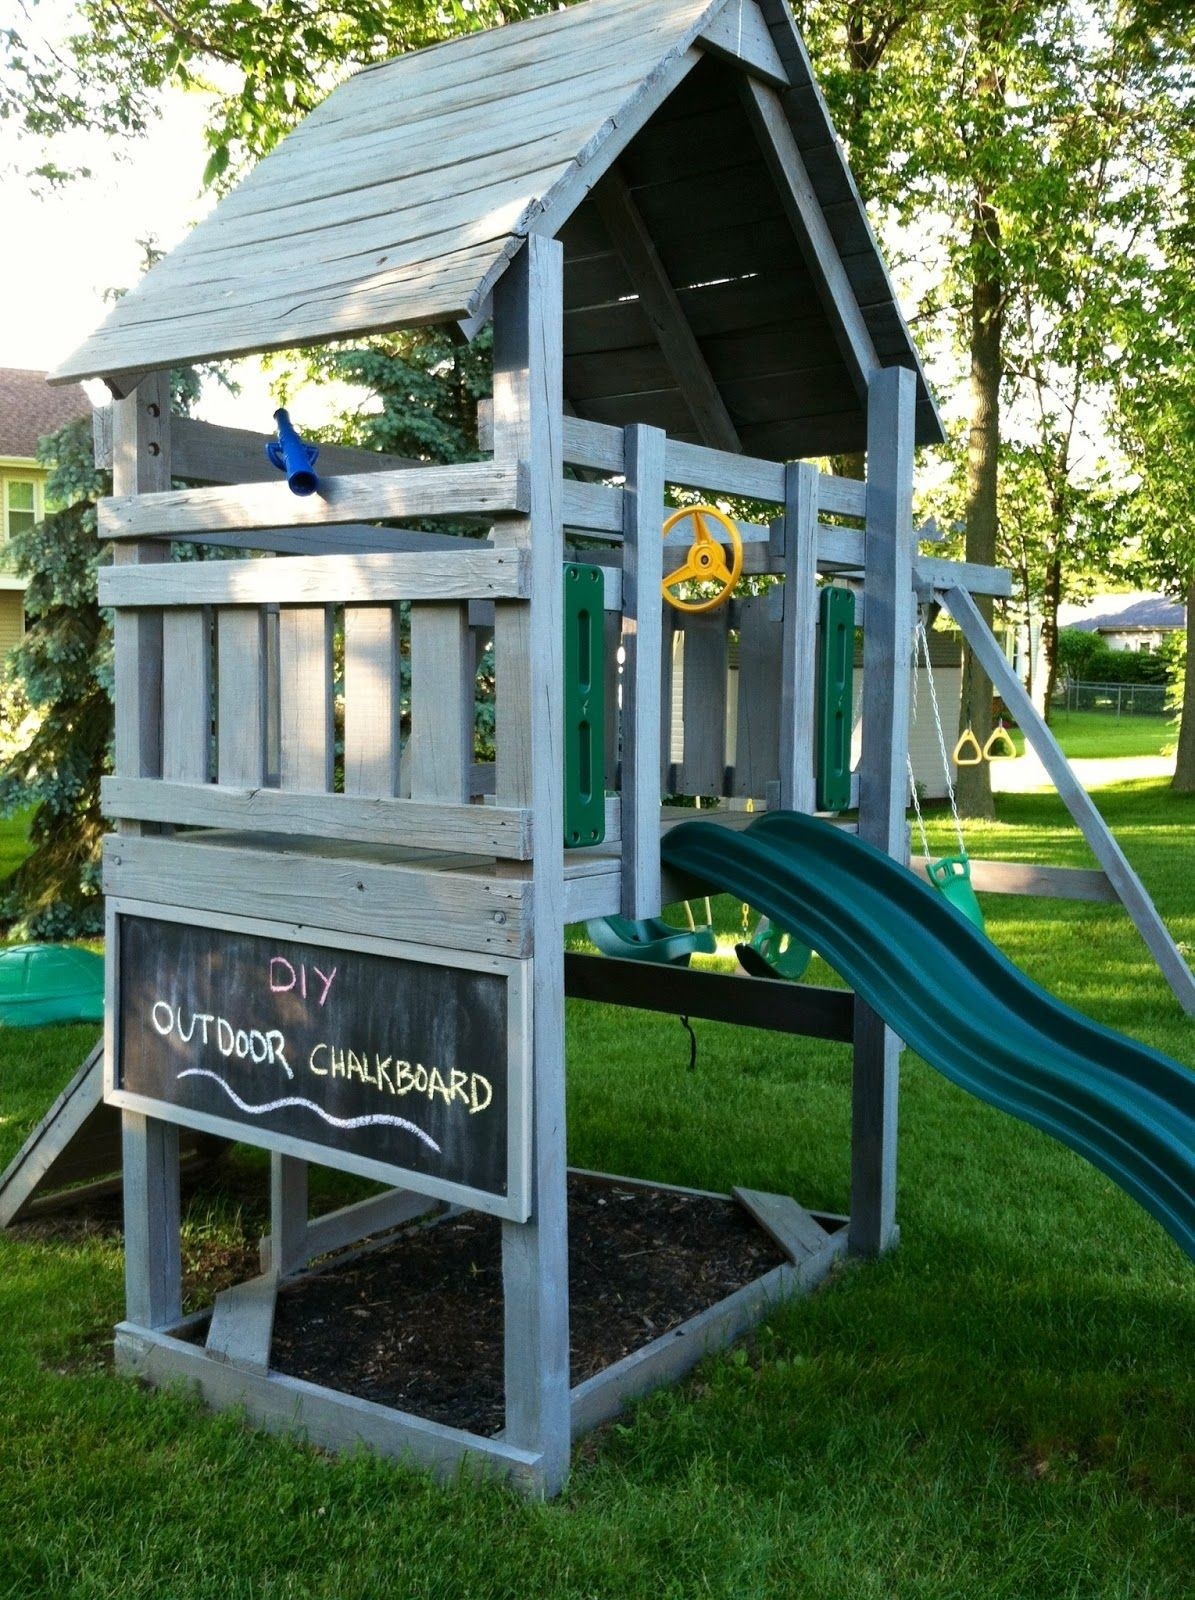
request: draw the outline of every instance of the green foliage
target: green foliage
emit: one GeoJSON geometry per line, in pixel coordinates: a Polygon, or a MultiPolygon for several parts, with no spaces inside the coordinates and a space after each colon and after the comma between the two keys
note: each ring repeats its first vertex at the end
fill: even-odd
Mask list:
{"type": "Polygon", "coordinates": [[[368,398],[325,431],[329,437],[404,457],[445,464],[477,459],[477,407],[480,400],[490,395],[492,386],[492,332],[487,326],[468,344],[443,327],[431,327],[394,334],[355,346],[317,349],[308,354],[301,366],[308,377],[336,379],[363,388],[368,398]]]}
{"type": "Polygon", "coordinates": [[[0,811],[9,816],[36,805],[30,829],[33,852],[7,882],[0,914],[13,923],[13,936],[51,938],[98,932],[102,925],[98,857],[103,828],[99,800],[100,777],[109,764],[112,727],[110,632],[95,600],[97,567],[110,557],[96,537],[95,499],[109,489],[106,477],[94,467],[90,420],[79,420],[43,442],[42,462],[51,468],[46,488],[47,500],[58,507],[28,531],[14,535],[10,547],[17,571],[29,580],[25,598],[28,632],[9,658],[9,670],[0,686],[0,722],[12,731],[12,748],[0,774],[0,811]]]}
{"type": "Polygon", "coordinates": [[[1167,683],[1169,688],[1168,705],[1180,718],[1184,709],[1185,693],[1185,681],[1187,672],[1189,643],[1187,632],[1176,632],[1169,635],[1163,642],[1159,655],[1165,666],[1167,683]]]}
{"type": "MultiPolygon", "coordinates": [[[[514,20],[550,8],[543,0],[347,0],[343,5],[316,0],[175,0],[168,6],[157,0],[80,0],[65,40],[54,27],[40,28],[36,10],[26,11],[19,27],[0,29],[0,115],[42,141],[82,128],[116,138],[143,135],[155,120],[161,89],[201,89],[212,97],[204,186],[226,189],[247,166],[266,153],[352,71],[463,32],[514,20]]],[[[77,172],[50,160],[37,168],[48,182],[61,181],[77,172]]]]}
{"type": "Polygon", "coordinates": [[[1163,652],[1135,651],[1110,648],[1098,634],[1063,628],[1059,633],[1058,650],[1058,665],[1070,678],[1088,682],[1118,684],[1161,685],[1171,680],[1172,664],[1163,652]]]}

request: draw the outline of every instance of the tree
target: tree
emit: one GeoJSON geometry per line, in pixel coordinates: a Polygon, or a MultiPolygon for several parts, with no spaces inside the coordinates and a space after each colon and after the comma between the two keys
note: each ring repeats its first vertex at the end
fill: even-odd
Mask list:
{"type": "Polygon", "coordinates": [[[14,934],[38,938],[97,933],[103,929],[98,864],[103,827],[99,790],[101,774],[110,768],[112,725],[110,632],[95,599],[97,568],[109,557],[96,536],[95,501],[110,490],[110,479],[94,467],[90,422],[82,419],[42,443],[41,459],[50,469],[46,487],[47,500],[60,507],[28,531],[15,533],[9,546],[17,571],[27,578],[25,637],[12,653],[0,693],[0,720],[13,732],[15,748],[0,772],[0,808],[6,816],[36,806],[31,826],[32,853],[7,881],[2,916],[15,921],[14,934]],[[30,726],[25,719],[29,705],[39,714],[30,726]]]}
{"type": "MultiPolygon", "coordinates": [[[[1038,594],[1061,594],[1073,561],[1079,510],[1090,507],[1093,472],[1077,445],[1096,393],[1107,395],[1110,379],[1103,353],[1110,307],[1148,258],[1148,241],[1158,224],[1157,169],[1190,113],[1191,63],[1173,49],[1160,49],[1153,29],[1115,0],[1082,6],[1067,0],[1048,6],[987,0],[881,0],[875,5],[850,4],[845,12],[815,2],[810,11],[811,42],[833,107],[847,131],[857,175],[885,225],[929,244],[923,314],[941,310],[954,335],[953,387],[967,390],[965,444],[954,452],[968,559],[991,565],[1015,542],[1038,594]],[[1040,496],[1035,520],[1048,536],[1026,543],[1027,516],[1012,541],[1001,533],[1001,470],[1011,459],[1036,456],[1036,472],[1020,471],[1015,497],[1022,507],[1035,478],[1040,496]]],[[[963,697],[982,741],[989,723],[991,691],[969,661],[963,697]]],[[[992,800],[985,766],[959,774],[963,809],[989,814],[992,800]]]]}
{"type": "MultiPolygon", "coordinates": [[[[209,154],[204,183],[222,186],[267,152],[344,78],[356,69],[453,35],[553,9],[546,0],[389,0],[118,0],[79,0],[75,31],[63,41],[43,33],[31,8],[18,23],[0,30],[0,118],[10,120],[41,143],[69,131],[87,130],[118,139],[144,135],[154,121],[161,91],[169,86],[207,91],[212,100],[206,135],[209,154]]],[[[53,183],[63,181],[78,172],[49,159],[31,168],[53,183]]]]}
{"type": "Polygon", "coordinates": [[[1195,323],[1195,228],[1182,222],[1165,239],[1170,269],[1124,309],[1124,326],[1128,333],[1120,397],[1119,430],[1138,478],[1122,513],[1128,526],[1125,565],[1129,574],[1163,588],[1186,605],[1186,645],[1174,790],[1195,794],[1195,358],[1189,334],[1195,323]]]}

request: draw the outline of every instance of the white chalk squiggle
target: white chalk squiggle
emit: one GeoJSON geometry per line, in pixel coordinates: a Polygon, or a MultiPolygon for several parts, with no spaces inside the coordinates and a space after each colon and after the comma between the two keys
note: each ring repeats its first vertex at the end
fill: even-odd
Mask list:
{"type": "Polygon", "coordinates": [[[194,1076],[207,1077],[218,1083],[241,1110],[257,1116],[288,1107],[297,1106],[310,1110],[333,1127],[348,1130],[375,1125],[386,1125],[398,1127],[410,1132],[438,1155],[442,1148],[423,1130],[408,1120],[388,1114],[371,1114],[350,1118],[340,1118],[333,1116],[317,1104],[303,1097],[285,1097],[256,1107],[243,1100],[227,1082],[216,1073],[207,1069],[191,1068],[178,1073],[178,1079],[194,1076]]]}

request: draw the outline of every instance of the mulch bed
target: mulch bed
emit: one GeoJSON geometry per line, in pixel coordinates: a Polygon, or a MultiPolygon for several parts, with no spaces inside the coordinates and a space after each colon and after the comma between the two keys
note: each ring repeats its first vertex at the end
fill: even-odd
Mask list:
{"type": "MultiPolygon", "coordinates": [[[[270,1365],[283,1373],[489,1436],[503,1427],[503,1330],[500,1223],[474,1212],[431,1227],[406,1232],[392,1243],[284,1286],[278,1298],[270,1365]]],[[[573,1175],[569,1181],[571,1379],[576,1385],[758,1277],[787,1259],[737,1202],[600,1183],[573,1175]]]]}

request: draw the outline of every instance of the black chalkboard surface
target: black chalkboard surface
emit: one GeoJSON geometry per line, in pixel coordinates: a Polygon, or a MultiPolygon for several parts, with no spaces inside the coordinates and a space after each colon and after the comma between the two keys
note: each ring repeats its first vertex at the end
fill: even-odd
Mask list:
{"type": "Polygon", "coordinates": [[[335,1151],[503,1198],[508,1194],[508,996],[505,976],[121,913],[118,920],[119,995],[114,1088],[163,1105],[162,1115],[185,1124],[190,1111],[238,1124],[238,1138],[270,1148],[291,1149],[291,1139],[325,1147],[335,1167],[335,1151]]]}

